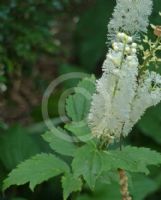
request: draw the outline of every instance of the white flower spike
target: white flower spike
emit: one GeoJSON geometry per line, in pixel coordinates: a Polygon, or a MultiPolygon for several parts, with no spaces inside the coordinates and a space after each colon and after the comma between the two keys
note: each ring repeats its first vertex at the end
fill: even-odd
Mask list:
{"type": "MultiPolygon", "coordinates": [[[[96,137],[105,139],[108,143],[112,143],[116,140],[120,139],[121,136],[127,136],[137,122],[148,108],[157,104],[161,101],[161,76],[155,72],[151,72],[148,70],[140,71],[142,65],[139,64],[137,56],[137,46],[140,47],[133,41],[136,39],[136,35],[140,32],[147,32],[147,28],[149,24],[148,18],[152,11],[152,0],[117,0],[117,4],[114,11],[113,16],[108,26],[109,32],[109,37],[112,43],[112,48],[110,48],[103,65],[103,74],[96,84],[96,92],[93,96],[90,112],[88,118],[88,124],[91,130],[92,134],[96,137]]],[[[159,61],[159,58],[152,52],[151,60],[159,61]]],[[[157,28],[157,36],[161,38],[160,31],[160,26],[156,26],[155,32],[157,28]]],[[[158,45],[159,38],[155,43],[158,45]]],[[[148,57],[144,59],[150,59],[148,57]]]]}
{"type": "Polygon", "coordinates": [[[117,0],[117,3],[115,8],[113,14],[112,18],[109,23],[108,28],[109,36],[108,34],[109,39],[113,39],[118,31],[121,31],[129,34],[134,36],[140,32],[144,32],[145,33],[147,32],[147,28],[149,24],[149,20],[148,19],[152,11],[152,6],[153,4],[152,0],[117,0]]]}
{"type": "Polygon", "coordinates": [[[96,88],[96,92],[93,96],[92,104],[88,118],[88,123],[93,135],[99,138],[104,137],[109,143],[113,143],[115,139],[116,140],[120,138],[120,135],[127,136],[131,129],[144,113],[146,109],[157,104],[161,101],[161,76],[154,72],[150,72],[147,70],[139,77],[138,73],[139,69],[139,63],[137,57],[137,44],[133,42],[129,36],[124,33],[118,33],[115,41],[112,46],[113,48],[109,50],[103,65],[103,74],[101,78],[97,81],[96,88]]]}
{"type": "Polygon", "coordinates": [[[94,95],[92,104],[90,112],[88,119],[89,125],[91,129],[93,134],[97,137],[103,136],[109,138],[110,140],[115,138],[119,138],[123,128],[125,122],[128,121],[132,101],[134,97],[137,84],[137,79],[136,79],[138,72],[138,60],[136,54],[136,50],[134,54],[133,49],[134,49],[132,41],[130,37],[123,33],[117,33],[117,39],[113,45],[113,49],[110,49],[108,55],[107,53],[106,59],[103,65],[103,69],[104,73],[101,79],[97,81],[97,91],[94,95]],[[117,49],[115,48],[117,45],[117,49]]]}

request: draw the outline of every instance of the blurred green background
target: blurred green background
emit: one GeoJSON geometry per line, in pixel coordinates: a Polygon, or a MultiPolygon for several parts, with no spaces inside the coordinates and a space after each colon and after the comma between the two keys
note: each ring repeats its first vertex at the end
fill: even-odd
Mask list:
{"type": "MultiPolygon", "coordinates": [[[[24,1],[20,0],[1,0],[0,3],[0,188],[4,178],[17,164],[35,154],[39,152],[49,151],[46,143],[42,140],[41,135],[47,129],[43,122],[41,111],[41,101],[43,93],[50,82],[62,74],[73,72],[78,72],[93,73],[99,78],[101,74],[101,66],[108,48],[106,44],[107,24],[110,18],[115,4],[115,0],[28,0],[24,1]]],[[[126,142],[138,146],[145,146],[161,152],[161,104],[156,107],[148,110],[144,116],[135,127],[126,142]]],[[[40,200],[47,199],[62,200],[62,191],[59,176],[55,179],[44,183],[37,187],[34,192],[30,192],[27,185],[19,187],[13,187],[4,193],[0,192],[0,200],[40,200]]],[[[134,200],[161,200],[161,168],[153,168],[151,173],[148,177],[138,174],[133,174],[130,179],[131,180],[131,186],[135,192],[134,200]]],[[[111,185],[98,185],[95,194],[88,191],[83,191],[79,199],[82,200],[120,200],[118,185],[114,183],[111,185]]],[[[50,117],[56,120],[58,116],[58,103],[60,95],[67,88],[75,86],[77,81],[71,80],[60,85],[55,94],[50,97],[48,106],[50,117]]],[[[157,13],[161,10],[161,4],[160,0],[153,0],[154,4],[154,9],[151,18],[151,23],[157,24],[161,25],[161,21],[157,13]]],[[[157,70],[161,73],[161,66],[157,70]]]]}

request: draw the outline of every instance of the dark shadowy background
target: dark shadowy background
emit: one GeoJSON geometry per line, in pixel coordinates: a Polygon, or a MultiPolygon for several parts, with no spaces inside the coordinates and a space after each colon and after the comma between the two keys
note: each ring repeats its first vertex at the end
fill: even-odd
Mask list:
{"type": "MultiPolygon", "coordinates": [[[[107,24],[110,18],[115,4],[115,0],[28,0],[24,1],[20,0],[1,0],[0,3],[0,188],[2,181],[11,170],[20,162],[39,152],[50,151],[41,138],[41,134],[47,129],[43,122],[41,111],[41,101],[43,93],[50,82],[60,75],[70,72],[80,72],[93,73],[99,78],[101,74],[101,66],[108,48],[106,44],[107,24]],[[7,90],[3,93],[4,86],[7,86],[7,90]]],[[[156,107],[148,110],[144,116],[135,127],[132,134],[128,137],[127,142],[137,146],[146,146],[161,152],[161,104],[156,107]]],[[[7,200],[42,200],[47,199],[62,200],[62,191],[59,176],[36,187],[35,192],[31,192],[27,185],[19,187],[13,187],[4,194],[1,192],[0,199],[7,200]]],[[[153,168],[151,175],[147,177],[138,174],[134,176],[135,181],[134,186],[138,195],[136,200],[161,200],[161,168],[153,168]]],[[[54,119],[58,116],[58,103],[60,95],[67,87],[73,87],[76,83],[76,81],[71,80],[61,85],[57,90],[55,95],[51,96],[49,103],[49,111],[50,117],[54,119]]],[[[98,186],[96,193],[94,193],[91,199],[98,200],[118,200],[117,197],[113,196],[116,192],[115,185],[98,186]]],[[[161,9],[161,4],[160,0],[154,0],[154,10],[151,19],[152,23],[161,25],[161,19],[158,14],[161,9]]],[[[85,193],[90,191],[84,191],[80,200],[89,200],[85,193]]],[[[161,67],[156,70],[161,71],[161,67]]]]}

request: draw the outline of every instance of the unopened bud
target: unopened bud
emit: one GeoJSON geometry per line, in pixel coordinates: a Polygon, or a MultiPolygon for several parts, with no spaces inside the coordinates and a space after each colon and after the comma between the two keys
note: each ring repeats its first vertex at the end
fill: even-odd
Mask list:
{"type": "Polygon", "coordinates": [[[154,30],[154,35],[159,36],[157,37],[161,37],[161,26],[156,26],[154,30]]]}

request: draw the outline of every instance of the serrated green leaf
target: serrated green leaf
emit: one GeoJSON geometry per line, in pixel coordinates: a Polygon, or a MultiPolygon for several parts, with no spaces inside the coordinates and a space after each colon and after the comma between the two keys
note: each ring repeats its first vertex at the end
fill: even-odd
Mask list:
{"type": "Polygon", "coordinates": [[[91,131],[90,130],[86,122],[84,121],[80,121],[82,122],[73,122],[65,125],[65,128],[72,133],[80,140],[84,142],[85,141],[87,141],[91,139],[92,137],[91,131]]]}
{"type": "Polygon", "coordinates": [[[119,180],[118,171],[116,170],[112,170],[114,171],[111,170],[109,171],[103,171],[100,176],[98,180],[98,182],[105,184],[110,184],[114,182],[117,182],[118,184],[119,180]]]}
{"type": "Polygon", "coordinates": [[[77,121],[77,122],[82,120],[85,119],[89,111],[91,102],[92,94],[94,93],[95,89],[95,79],[92,75],[90,78],[86,78],[81,81],[75,89],[75,94],[68,97],[66,101],[66,110],[68,115],[73,121],[77,121]]]}
{"type": "Polygon", "coordinates": [[[82,175],[85,180],[88,184],[91,189],[94,189],[96,181],[101,173],[102,171],[102,161],[100,153],[93,145],[84,145],[84,146],[78,149],[75,155],[75,157],[72,163],[72,165],[73,171],[75,176],[78,177],[82,175]]]}
{"type": "Polygon", "coordinates": [[[77,192],[81,191],[82,185],[82,181],[81,179],[77,177],[78,178],[73,177],[73,175],[71,174],[66,174],[66,175],[62,177],[62,181],[63,193],[64,200],[66,200],[72,192],[77,192]]]}
{"type": "Polygon", "coordinates": [[[100,176],[105,172],[111,171],[112,170],[123,169],[130,172],[140,172],[148,174],[149,173],[148,166],[161,164],[161,154],[155,151],[153,151],[147,148],[142,148],[132,147],[128,146],[123,148],[122,151],[118,150],[104,151],[98,151],[94,145],[85,145],[77,150],[75,157],[72,164],[73,171],[75,176],[80,177],[78,176],[83,176],[83,177],[90,187],[92,190],[94,187],[97,179],[102,177],[100,176]]]}
{"type": "Polygon", "coordinates": [[[18,165],[16,169],[12,170],[11,172],[5,180],[4,179],[3,190],[4,190],[11,186],[12,185],[22,185],[29,182],[30,189],[33,190],[34,190],[35,186],[43,182],[43,181],[47,181],[48,179],[58,175],[65,172],[69,172],[69,168],[67,164],[62,160],[61,160],[52,154],[47,154],[43,153],[35,156],[30,159],[25,161],[18,165]]]}
{"type": "Polygon", "coordinates": [[[151,150],[147,148],[140,148],[128,146],[124,148],[123,149],[122,151],[116,150],[111,151],[107,152],[102,152],[103,165],[104,171],[108,171],[109,170],[109,166],[112,169],[116,169],[120,168],[126,170],[130,172],[142,172],[147,174],[149,173],[148,166],[153,165],[157,165],[161,164],[161,154],[155,151],[151,150]],[[109,165],[110,162],[110,166],[109,165]]]}
{"type": "Polygon", "coordinates": [[[41,137],[43,137],[45,141],[47,141],[52,149],[58,153],[63,154],[61,155],[73,156],[75,152],[77,147],[71,142],[67,141],[66,140],[59,137],[54,134],[54,132],[53,132],[49,131],[51,132],[47,132],[41,137]]]}
{"type": "Polygon", "coordinates": [[[0,159],[3,163],[7,170],[10,170],[16,167],[16,165],[34,155],[40,152],[39,146],[38,145],[35,141],[27,132],[25,128],[15,125],[17,126],[12,126],[12,127],[4,131],[2,135],[0,137],[0,159]]]}
{"type": "MultiPolygon", "coordinates": [[[[94,75],[90,76],[92,77],[87,77],[85,78],[81,81],[80,81],[75,89],[76,94],[77,93],[80,93],[87,92],[87,96],[89,92],[90,95],[94,95],[92,94],[94,93],[96,89],[95,84],[96,79],[94,75]],[[81,90],[82,88],[82,92],[81,90]]],[[[89,97],[90,99],[90,96],[89,97]]]]}
{"type": "Polygon", "coordinates": [[[76,95],[72,95],[67,98],[66,104],[66,108],[68,116],[71,117],[72,120],[75,121],[80,121],[83,117],[83,113],[82,111],[85,105],[85,103],[84,98],[80,98],[83,97],[79,94],[74,94],[76,95]],[[80,107],[77,106],[80,105],[80,107]]]}

